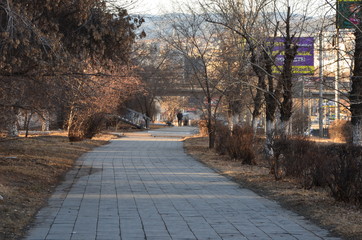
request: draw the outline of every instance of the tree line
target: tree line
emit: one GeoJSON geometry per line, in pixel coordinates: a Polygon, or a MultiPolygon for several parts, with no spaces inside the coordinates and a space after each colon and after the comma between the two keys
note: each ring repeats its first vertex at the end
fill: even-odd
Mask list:
{"type": "Polygon", "coordinates": [[[141,83],[134,73],[133,68],[129,63],[134,41],[139,36],[134,32],[143,22],[142,17],[133,17],[121,6],[102,0],[1,0],[0,5],[0,67],[0,105],[1,117],[0,122],[2,129],[7,129],[9,135],[18,136],[17,118],[20,111],[28,117],[35,113],[45,120],[51,115],[56,117],[58,127],[68,129],[69,137],[74,140],[92,136],[105,114],[114,112],[125,101],[136,92],[142,91],[141,83]]]}
{"type": "MultiPolygon", "coordinates": [[[[145,33],[137,30],[145,20],[141,17],[129,15],[126,9],[113,1],[97,0],[76,1],[24,0],[1,0],[0,5],[0,67],[0,93],[1,129],[7,129],[9,135],[17,135],[17,117],[20,111],[25,115],[24,126],[35,112],[45,120],[52,116],[56,118],[59,128],[66,128],[71,139],[80,139],[94,135],[106,114],[117,112],[122,105],[129,104],[151,117],[157,111],[154,103],[164,94],[164,102],[170,101],[166,92],[183,77],[190,89],[197,89],[204,96],[198,99],[207,123],[210,147],[214,147],[215,135],[215,125],[221,111],[226,113],[230,130],[239,122],[243,112],[248,111],[252,117],[251,124],[255,131],[262,114],[266,119],[266,145],[270,152],[275,133],[285,136],[290,132],[289,123],[297,111],[294,97],[296,85],[293,63],[298,51],[297,39],[326,31],[335,24],[333,16],[335,6],[327,0],[319,5],[312,1],[262,0],[255,1],[239,0],[221,0],[199,1],[197,5],[182,5],[178,14],[164,15],[172,30],[161,32],[158,41],[166,43],[160,54],[159,45],[134,44],[137,39],[143,37],[145,33]],[[281,65],[277,63],[278,56],[282,51],[285,56],[281,65]],[[275,44],[282,44],[283,50],[275,50],[275,44]],[[318,16],[320,21],[312,21],[309,16],[318,16]],[[282,38],[282,43],[272,40],[282,38]]],[[[360,55],[360,27],[356,25],[355,36],[356,47],[353,51],[352,90],[348,96],[352,118],[354,142],[359,145],[361,137],[360,91],[359,87],[360,55]]]]}
{"type": "MultiPolygon", "coordinates": [[[[319,46],[322,50],[314,49],[315,54],[320,53],[323,61],[323,50],[321,44],[318,40],[318,35],[329,34],[337,31],[335,25],[336,5],[327,0],[323,2],[303,1],[263,0],[254,1],[238,0],[211,0],[207,1],[198,1],[198,4],[180,6],[179,14],[165,16],[172,27],[170,33],[162,32],[160,38],[183,57],[191,72],[187,80],[193,89],[201,89],[203,96],[199,103],[203,106],[204,116],[207,121],[210,148],[214,147],[215,135],[215,127],[220,111],[227,112],[230,130],[240,121],[241,113],[247,109],[252,115],[251,125],[256,132],[258,122],[263,114],[266,119],[266,149],[272,154],[273,140],[276,134],[281,137],[291,135],[290,121],[298,110],[295,98],[296,88],[300,88],[297,79],[301,77],[294,69],[293,62],[299,51],[298,39],[305,37],[314,37],[315,46],[319,46]],[[281,64],[277,58],[281,54],[285,55],[281,64]],[[276,50],[276,44],[281,44],[283,50],[276,50]],[[216,106],[212,103],[215,98],[220,100],[216,106]],[[284,41],[278,42],[278,38],[284,41]]],[[[351,58],[350,66],[352,89],[347,95],[353,128],[353,142],[357,145],[361,145],[361,104],[359,99],[361,95],[360,82],[360,43],[361,39],[360,22],[349,31],[355,37],[341,40],[355,43],[355,48],[343,51],[339,48],[337,53],[351,58]]],[[[322,86],[324,77],[323,66],[310,71],[309,76],[319,76],[322,86]]],[[[301,133],[306,130],[302,128],[301,133]]],[[[317,61],[314,65],[318,66],[317,61]]]]}

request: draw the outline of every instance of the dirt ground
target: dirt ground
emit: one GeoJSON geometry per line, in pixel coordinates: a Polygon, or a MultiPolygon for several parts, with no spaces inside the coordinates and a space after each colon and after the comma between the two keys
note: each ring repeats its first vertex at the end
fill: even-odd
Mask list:
{"type": "Polygon", "coordinates": [[[326,189],[316,188],[308,190],[303,189],[299,183],[293,179],[285,179],[281,181],[275,181],[274,176],[269,173],[268,164],[259,159],[257,165],[241,165],[239,162],[231,160],[226,156],[220,156],[212,150],[208,150],[208,140],[204,136],[185,139],[185,148],[187,153],[223,175],[231,178],[243,186],[252,190],[263,196],[276,201],[286,208],[302,215],[306,218],[328,230],[344,239],[362,240],[362,209],[344,203],[336,202],[330,195],[326,189]]]}

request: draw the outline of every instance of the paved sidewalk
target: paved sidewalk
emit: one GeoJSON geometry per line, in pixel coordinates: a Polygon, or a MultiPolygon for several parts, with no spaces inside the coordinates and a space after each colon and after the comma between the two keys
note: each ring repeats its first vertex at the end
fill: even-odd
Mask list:
{"type": "Polygon", "coordinates": [[[254,239],[260,240],[265,239],[337,239],[328,236],[329,232],[314,225],[297,215],[283,209],[274,202],[260,197],[251,191],[243,188],[196,161],[184,153],[183,144],[176,136],[189,135],[194,129],[190,127],[175,127],[148,133],[130,134],[84,155],[78,160],[75,168],[68,174],[64,183],[57,188],[48,205],[38,213],[34,227],[29,231],[26,240],[115,240],[119,239],[126,240],[195,240],[219,239],[231,240],[254,239]]]}

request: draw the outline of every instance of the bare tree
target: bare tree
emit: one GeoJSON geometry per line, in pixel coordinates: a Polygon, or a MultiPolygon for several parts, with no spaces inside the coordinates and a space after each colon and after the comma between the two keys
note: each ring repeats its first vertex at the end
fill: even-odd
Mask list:
{"type": "Polygon", "coordinates": [[[204,17],[196,12],[189,6],[186,13],[172,15],[172,19],[168,19],[172,24],[173,32],[171,36],[164,38],[184,59],[185,75],[185,80],[194,91],[198,91],[200,93],[199,102],[202,105],[205,112],[204,117],[207,122],[207,125],[209,137],[209,147],[214,148],[215,135],[214,126],[216,119],[216,114],[220,98],[223,94],[220,94],[219,83],[221,83],[222,79],[218,78],[213,66],[217,52],[218,31],[210,24],[204,21],[204,17]]]}
{"type": "Polygon", "coordinates": [[[201,2],[204,10],[207,14],[208,21],[223,26],[234,34],[239,35],[244,40],[247,48],[242,49],[250,54],[245,54],[247,60],[258,80],[256,83],[251,81],[247,82],[241,78],[235,81],[242,81],[255,89],[253,115],[255,120],[260,114],[263,101],[265,99],[266,123],[266,136],[267,134],[266,146],[268,151],[272,156],[273,152],[271,148],[273,144],[274,128],[277,110],[280,114],[280,124],[279,128],[282,135],[286,136],[288,123],[290,121],[293,111],[293,80],[295,76],[293,68],[293,61],[297,53],[298,47],[298,39],[302,34],[307,35],[309,34],[306,28],[308,15],[307,12],[310,2],[264,0],[256,1],[245,1],[213,0],[201,2]],[[282,64],[277,64],[276,56],[281,54],[285,55],[282,64]],[[275,50],[276,44],[282,44],[282,50],[275,50]],[[275,43],[278,38],[283,40],[279,43],[275,43]]]}
{"type": "Polygon", "coordinates": [[[143,87],[145,91],[144,94],[137,94],[130,102],[126,103],[129,107],[141,112],[152,118],[156,115],[156,105],[161,96],[165,96],[170,95],[171,92],[174,92],[175,84],[180,81],[183,73],[182,64],[180,64],[180,56],[176,54],[174,50],[170,48],[165,42],[161,43],[158,39],[157,41],[148,39],[146,40],[142,40],[136,43],[135,50],[132,59],[133,64],[137,67],[135,70],[142,82],[143,87]]]}
{"type": "MultiPolygon", "coordinates": [[[[93,89],[93,95],[98,93],[101,97],[105,86],[110,86],[115,90],[114,81],[118,81],[118,89],[125,85],[128,80],[136,78],[129,76],[130,68],[118,67],[127,65],[135,36],[134,30],[142,23],[142,19],[130,17],[125,9],[121,8],[108,9],[106,1],[91,0],[85,1],[26,1],[15,0],[13,1],[1,1],[0,6],[1,21],[0,26],[0,34],[3,36],[0,49],[2,57],[0,61],[1,69],[0,74],[1,90],[4,95],[0,103],[5,112],[9,113],[9,133],[16,135],[16,115],[20,109],[35,109],[40,113],[50,109],[49,103],[57,103],[51,99],[58,98],[65,106],[71,116],[85,102],[85,98],[89,96],[89,91],[81,92],[85,89],[93,89]],[[38,89],[32,92],[28,91],[35,82],[38,89]],[[65,97],[59,96],[59,92],[64,93],[65,97]]],[[[116,105],[122,97],[119,96],[116,105]]],[[[134,82],[134,86],[139,83],[134,82]]]]}
{"type": "Polygon", "coordinates": [[[217,64],[214,68],[218,71],[219,77],[223,79],[222,86],[224,98],[223,101],[226,102],[227,108],[228,125],[231,133],[235,124],[239,124],[242,111],[248,107],[248,102],[252,99],[253,91],[249,91],[250,87],[243,82],[249,82],[250,74],[250,68],[246,60],[248,58],[249,52],[245,50],[246,44],[243,44],[243,40],[237,35],[230,33],[224,29],[220,31],[219,44],[219,52],[217,64]],[[241,77],[244,81],[238,81],[241,77]]]}
{"type": "Polygon", "coordinates": [[[260,35],[264,31],[260,31],[260,20],[263,8],[269,1],[225,1],[213,0],[201,4],[204,10],[207,14],[207,21],[213,23],[220,25],[229,30],[232,34],[237,36],[242,44],[235,45],[234,47],[244,54],[243,60],[244,64],[240,64],[239,72],[244,74],[239,74],[239,79],[233,80],[236,82],[242,82],[245,84],[249,85],[252,92],[254,104],[252,112],[252,125],[256,132],[256,130],[258,119],[261,114],[262,107],[264,102],[263,95],[263,89],[265,89],[265,81],[266,73],[264,69],[260,67],[261,61],[261,53],[260,40],[267,37],[260,35]],[[250,76],[249,72],[252,68],[254,72],[257,80],[256,82],[250,81],[254,78],[245,78],[245,76],[250,76]],[[245,66],[251,66],[249,69],[245,66]]]}
{"type": "MultiPolygon", "coordinates": [[[[350,93],[349,97],[350,103],[351,116],[351,120],[353,128],[353,144],[355,145],[362,146],[362,80],[362,31],[356,28],[355,33],[355,39],[354,62],[354,66],[351,81],[352,79],[352,84],[350,93]]],[[[362,25],[361,23],[357,26],[361,29],[362,25]]]]}

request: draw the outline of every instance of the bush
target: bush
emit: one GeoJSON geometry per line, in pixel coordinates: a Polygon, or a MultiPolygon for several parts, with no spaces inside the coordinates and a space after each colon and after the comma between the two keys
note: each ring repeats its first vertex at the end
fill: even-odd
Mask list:
{"type": "Polygon", "coordinates": [[[277,139],[274,146],[275,152],[275,159],[271,167],[277,179],[285,175],[294,177],[300,180],[304,188],[310,188],[314,186],[321,186],[329,188],[333,197],[337,200],[354,203],[357,205],[362,205],[362,148],[347,144],[321,145],[302,138],[297,139],[277,139]],[[281,175],[280,170],[286,171],[281,175]]]}
{"type": "Polygon", "coordinates": [[[229,148],[228,149],[228,154],[233,158],[242,160],[243,165],[244,164],[254,164],[255,154],[253,150],[254,144],[253,145],[254,136],[253,129],[250,127],[242,127],[236,126],[233,131],[232,134],[229,148]]]}
{"type": "Polygon", "coordinates": [[[352,129],[351,122],[346,120],[335,120],[329,127],[329,134],[331,139],[338,141],[343,141],[349,143],[353,142],[352,141],[352,129]]]}
{"type": "Polygon", "coordinates": [[[208,133],[207,123],[207,120],[200,120],[198,123],[200,134],[202,136],[206,136],[210,135],[208,133]]]}
{"type": "Polygon", "coordinates": [[[330,146],[327,150],[327,156],[330,162],[326,166],[326,170],[328,174],[327,182],[333,196],[336,200],[348,202],[352,202],[358,205],[362,205],[362,148],[347,144],[343,144],[339,145],[334,145],[330,146]]]}
{"type": "MultiPolygon", "coordinates": [[[[275,144],[274,148],[275,152],[275,161],[278,168],[282,167],[285,172],[283,175],[295,177],[300,180],[303,187],[307,189],[316,186],[326,186],[326,183],[323,169],[325,157],[324,153],[320,151],[319,146],[315,143],[308,140],[302,137],[294,139],[279,139],[275,140],[275,144]],[[282,154],[284,159],[282,160],[279,159],[282,154]]],[[[275,177],[278,179],[278,176],[275,177]]]]}
{"type": "Polygon", "coordinates": [[[190,120],[190,126],[194,127],[198,127],[199,125],[199,120],[190,120]]]}
{"type": "Polygon", "coordinates": [[[254,141],[254,134],[252,128],[248,127],[243,127],[235,126],[233,131],[231,133],[227,126],[219,124],[216,129],[216,142],[215,147],[216,151],[220,154],[227,154],[233,159],[237,160],[241,160],[242,164],[255,164],[254,141]]]}
{"type": "Polygon", "coordinates": [[[96,113],[91,115],[79,117],[74,119],[72,123],[72,126],[69,128],[68,137],[71,142],[80,141],[86,139],[90,139],[100,132],[100,131],[105,119],[105,115],[102,113],[96,113]]]}

